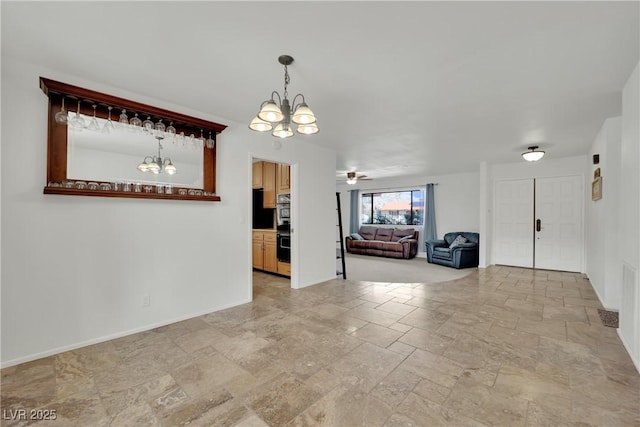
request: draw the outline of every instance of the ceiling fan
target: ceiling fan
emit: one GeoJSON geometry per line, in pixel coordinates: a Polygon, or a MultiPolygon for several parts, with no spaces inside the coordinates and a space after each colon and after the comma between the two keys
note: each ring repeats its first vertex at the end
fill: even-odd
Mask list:
{"type": "Polygon", "coordinates": [[[367,178],[367,176],[365,175],[358,175],[356,171],[352,172],[347,172],[346,176],[347,176],[346,182],[350,185],[356,184],[358,180],[371,180],[371,178],[367,178]]]}

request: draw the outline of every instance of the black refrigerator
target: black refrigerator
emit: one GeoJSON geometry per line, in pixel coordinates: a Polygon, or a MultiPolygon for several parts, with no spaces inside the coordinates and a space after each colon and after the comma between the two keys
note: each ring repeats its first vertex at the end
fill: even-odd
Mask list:
{"type": "Polygon", "coordinates": [[[269,229],[274,228],[274,221],[275,209],[263,208],[263,198],[264,200],[263,190],[259,189],[253,189],[253,202],[252,229],[269,229]]]}

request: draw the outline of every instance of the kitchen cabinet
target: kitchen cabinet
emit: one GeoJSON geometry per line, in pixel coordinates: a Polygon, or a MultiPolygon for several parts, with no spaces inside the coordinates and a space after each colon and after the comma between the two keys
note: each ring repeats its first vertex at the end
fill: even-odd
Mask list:
{"type": "Polygon", "coordinates": [[[290,277],[291,273],[291,265],[290,263],[278,261],[277,266],[277,273],[285,276],[290,277]]]}
{"type": "Polygon", "coordinates": [[[276,169],[276,180],[277,194],[290,194],[290,165],[278,163],[276,169]]]}
{"type": "Polygon", "coordinates": [[[263,189],[263,208],[269,208],[276,209],[276,164],[272,162],[262,161],[253,163],[252,170],[252,189],[263,189]]]}
{"type": "Polygon", "coordinates": [[[252,245],[253,268],[275,273],[278,272],[277,247],[277,238],[275,230],[253,230],[252,245]]]}
{"type": "Polygon", "coordinates": [[[263,208],[276,208],[276,164],[271,162],[262,162],[263,197],[263,208]]]}
{"type": "Polygon", "coordinates": [[[252,166],[252,189],[259,189],[263,188],[263,162],[254,162],[252,166]]]}

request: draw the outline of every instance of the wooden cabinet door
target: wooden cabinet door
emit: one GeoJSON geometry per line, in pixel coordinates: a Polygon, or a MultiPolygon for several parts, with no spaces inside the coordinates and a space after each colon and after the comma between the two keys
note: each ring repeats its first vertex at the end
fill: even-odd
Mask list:
{"type": "Polygon", "coordinates": [[[276,208],[276,164],[271,162],[263,162],[262,169],[263,167],[263,208],[276,208]]]}
{"type": "Polygon", "coordinates": [[[277,164],[277,177],[276,181],[277,185],[277,194],[290,194],[290,166],[286,164],[277,164]]]}
{"type": "Polygon", "coordinates": [[[252,166],[252,188],[254,189],[258,189],[263,188],[263,162],[254,162],[252,166]]]}
{"type": "Polygon", "coordinates": [[[263,233],[255,232],[254,230],[252,241],[252,252],[253,268],[260,269],[264,269],[264,252],[263,233]]]}
{"type": "Polygon", "coordinates": [[[264,245],[264,270],[271,272],[277,273],[278,269],[277,250],[277,245],[275,241],[269,241],[265,240],[264,245]]]}

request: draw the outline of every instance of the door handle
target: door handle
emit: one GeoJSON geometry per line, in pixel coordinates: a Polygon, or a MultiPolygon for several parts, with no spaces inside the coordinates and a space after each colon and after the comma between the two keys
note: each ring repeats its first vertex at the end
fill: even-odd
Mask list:
{"type": "Polygon", "coordinates": [[[539,232],[541,231],[541,221],[542,220],[538,219],[536,221],[536,231],[539,232]]]}

